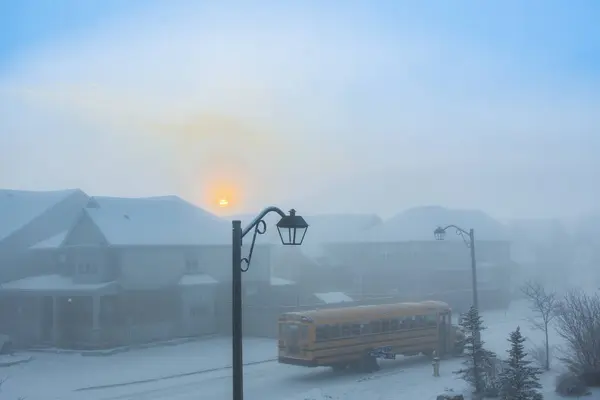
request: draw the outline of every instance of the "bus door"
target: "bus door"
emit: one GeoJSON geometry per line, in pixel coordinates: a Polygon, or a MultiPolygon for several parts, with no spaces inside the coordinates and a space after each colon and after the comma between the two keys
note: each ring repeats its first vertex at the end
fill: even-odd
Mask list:
{"type": "Polygon", "coordinates": [[[440,356],[447,354],[450,349],[449,346],[449,342],[451,338],[451,334],[450,333],[452,325],[451,326],[450,314],[447,312],[443,312],[438,314],[439,344],[439,348],[440,356]]]}
{"type": "Polygon", "coordinates": [[[295,357],[303,356],[308,344],[308,327],[306,324],[292,323],[284,323],[280,325],[280,339],[283,343],[284,351],[286,356],[295,357]]]}

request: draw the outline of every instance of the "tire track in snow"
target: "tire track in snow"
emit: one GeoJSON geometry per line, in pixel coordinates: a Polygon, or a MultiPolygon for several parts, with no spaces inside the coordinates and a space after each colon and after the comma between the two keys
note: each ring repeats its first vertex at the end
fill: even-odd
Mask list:
{"type": "MultiPolygon", "coordinates": [[[[172,379],[208,373],[230,369],[233,367],[229,365],[229,366],[205,369],[183,373],[168,375],[159,377],[140,380],[130,381],[112,384],[98,385],[75,389],[74,392],[97,390],[121,387],[155,382],[172,379]]],[[[244,363],[244,366],[249,366],[263,364],[277,361],[277,358],[270,359],[253,362],[244,363]]]]}

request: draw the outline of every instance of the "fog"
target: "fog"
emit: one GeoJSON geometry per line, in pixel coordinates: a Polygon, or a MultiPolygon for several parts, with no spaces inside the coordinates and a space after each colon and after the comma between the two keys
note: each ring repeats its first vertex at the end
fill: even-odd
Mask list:
{"type": "Polygon", "coordinates": [[[224,212],[215,205],[220,197],[231,198],[229,214],[251,212],[269,203],[290,205],[307,213],[372,212],[388,217],[408,207],[426,204],[482,209],[500,218],[570,216],[595,209],[598,143],[598,79],[571,54],[587,47],[585,35],[561,30],[586,16],[545,3],[543,19],[529,20],[540,12],[537,6],[515,3],[470,6],[473,11],[464,15],[443,7],[433,14],[427,6],[379,4],[378,8],[356,3],[342,7],[311,2],[284,5],[266,1],[249,5],[224,2],[205,4],[178,0],[167,4],[150,3],[145,7],[132,6],[69,34],[53,35],[7,58],[0,76],[2,122],[0,186],[29,189],[80,188],[94,194],[122,196],[177,194],[213,212],[224,212]]]}
{"type": "MultiPolygon", "coordinates": [[[[43,362],[13,370],[2,394],[41,398],[29,382],[46,379],[56,398],[98,385],[104,389],[69,398],[126,398],[131,395],[173,398],[167,388],[135,385],[179,374],[206,381],[173,384],[184,398],[197,396],[199,384],[206,398],[229,398],[230,380],[202,373],[229,370],[230,343],[221,340],[231,334],[231,219],[241,219],[245,225],[266,205],[297,210],[310,225],[303,246],[281,246],[275,225],[279,215],[267,216],[267,234],[258,237],[249,272],[243,275],[244,340],[250,341],[250,363],[276,363],[277,319],[283,312],[432,300],[448,302],[456,316],[473,304],[471,242],[450,227],[444,241],[434,241],[434,228],[452,225],[475,230],[475,257],[480,308],[498,333],[526,318],[521,286],[531,280],[560,295],[575,287],[596,293],[600,287],[599,242],[600,92],[595,4],[586,8],[545,1],[468,2],[337,2],[136,1],[132,0],[15,6],[14,37],[40,34],[0,51],[0,366],[10,341],[24,358],[35,347],[106,354],[126,347],[134,355],[114,358],[127,374],[116,378],[102,361],[65,361],[61,354],[39,355],[43,362]],[[171,350],[138,349],[167,342],[179,344],[171,350]],[[111,390],[121,384],[136,387],[125,394],[111,390]],[[151,358],[139,369],[140,353],[151,358]],[[85,370],[93,379],[75,376],[85,370]]],[[[262,377],[279,376],[268,384],[274,397],[321,384],[283,369],[265,368],[247,381],[251,392],[263,399],[262,377]]],[[[242,257],[249,257],[253,231],[244,239],[242,257]]]]}

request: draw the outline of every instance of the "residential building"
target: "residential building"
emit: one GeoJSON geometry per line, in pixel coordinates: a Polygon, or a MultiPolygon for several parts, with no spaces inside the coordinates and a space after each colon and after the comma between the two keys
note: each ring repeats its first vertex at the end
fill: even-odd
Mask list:
{"type": "MultiPolygon", "coordinates": [[[[91,196],[70,227],[32,245],[28,251],[38,257],[56,260],[44,268],[44,273],[4,283],[0,289],[2,328],[23,345],[49,344],[72,348],[112,346],[186,336],[214,333],[227,327],[231,274],[231,229],[227,222],[175,196],[136,199],[91,196]]],[[[245,302],[250,303],[270,285],[270,245],[258,245],[254,251],[251,270],[244,275],[245,302]]]]}
{"type": "Polygon", "coordinates": [[[342,291],[357,299],[391,296],[408,301],[423,298],[430,298],[449,301],[458,308],[464,308],[471,304],[472,286],[470,252],[463,238],[450,229],[445,241],[434,241],[433,232],[436,227],[455,224],[465,229],[475,228],[480,302],[482,307],[505,306],[510,299],[510,273],[514,266],[510,256],[510,245],[503,225],[480,211],[452,210],[439,207],[420,207],[409,210],[383,222],[362,230],[356,228],[350,236],[346,227],[342,233],[331,235],[332,239],[319,243],[318,251],[309,247],[311,253],[307,254],[304,248],[294,250],[297,254],[287,263],[295,269],[296,276],[287,278],[303,283],[309,292],[328,291],[342,291]]]}
{"type": "Polygon", "coordinates": [[[89,199],[85,193],[78,189],[53,191],[30,191],[1,189],[0,194],[0,283],[34,274],[44,273],[44,269],[54,264],[53,254],[43,253],[34,253],[27,251],[32,245],[54,236],[68,229],[74,222],[89,199]]]}

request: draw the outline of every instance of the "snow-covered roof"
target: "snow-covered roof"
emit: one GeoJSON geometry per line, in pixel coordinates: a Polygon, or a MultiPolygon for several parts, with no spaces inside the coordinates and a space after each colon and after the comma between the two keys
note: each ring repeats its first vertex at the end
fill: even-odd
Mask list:
{"type": "MultiPolygon", "coordinates": [[[[439,226],[456,225],[466,230],[474,228],[477,240],[504,240],[508,239],[507,227],[487,214],[478,210],[466,210],[452,209],[436,206],[426,206],[413,208],[401,213],[366,231],[364,240],[383,242],[434,240],[434,230],[439,226]]],[[[452,230],[448,230],[445,240],[463,240],[452,230]]]]}
{"type": "Polygon", "coordinates": [[[315,293],[314,296],[324,303],[329,304],[334,304],[346,302],[353,302],[354,300],[342,292],[329,292],[325,293],[315,293]]]}
{"type": "Polygon", "coordinates": [[[33,250],[52,249],[60,247],[67,235],[68,231],[63,231],[56,235],[37,243],[29,248],[33,250]]]}
{"type": "Polygon", "coordinates": [[[97,291],[103,289],[112,289],[116,288],[116,282],[109,282],[89,284],[85,283],[75,283],[71,277],[54,274],[55,275],[44,275],[28,277],[18,280],[5,283],[0,286],[1,291],[37,292],[66,292],[71,293],[97,291]]]}
{"type": "Polygon", "coordinates": [[[178,284],[184,286],[207,285],[216,284],[219,282],[207,274],[187,274],[182,276],[178,284]]]}
{"type": "Polygon", "coordinates": [[[273,275],[270,279],[270,282],[271,286],[285,286],[294,285],[295,283],[293,281],[277,277],[273,277],[273,275]]]}
{"type": "Polygon", "coordinates": [[[196,245],[225,244],[230,243],[231,227],[226,221],[176,196],[163,196],[159,197],[137,198],[92,197],[85,211],[102,233],[109,245],[121,246],[134,245],[196,245]]]}
{"type": "Polygon", "coordinates": [[[4,239],[36,218],[41,215],[52,207],[64,200],[69,196],[79,191],[79,189],[51,191],[31,191],[0,189],[0,240],[4,239]]]}

